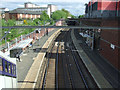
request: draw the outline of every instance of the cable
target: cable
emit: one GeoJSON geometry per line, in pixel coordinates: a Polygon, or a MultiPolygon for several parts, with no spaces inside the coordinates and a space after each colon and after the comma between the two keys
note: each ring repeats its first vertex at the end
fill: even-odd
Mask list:
{"type": "MultiPolygon", "coordinates": [[[[108,41],[102,38],[99,39],[111,45],[111,44],[113,44],[108,41]]],[[[120,47],[116,45],[113,45],[116,47],[120,49],[120,47]]]]}

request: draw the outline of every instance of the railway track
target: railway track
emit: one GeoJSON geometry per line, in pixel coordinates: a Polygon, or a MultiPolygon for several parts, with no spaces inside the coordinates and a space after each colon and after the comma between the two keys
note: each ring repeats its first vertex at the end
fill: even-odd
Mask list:
{"type": "Polygon", "coordinates": [[[77,51],[74,46],[72,42],[70,34],[70,30],[66,29],[67,30],[62,31],[60,35],[59,35],[55,41],[55,45],[54,43],[52,50],[51,48],[51,53],[49,55],[47,67],[45,71],[44,79],[43,82],[42,89],[47,88],[57,88],[55,89],[62,88],[85,88],[89,90],[91,88],[97,88],[97,86],[93,79],[87,70],[81,59],[78,54],[77,51]]]}
{"type": "Polygon", "coordinates": [[[55,68],[56,64],[55,66],[56,61],[57,57],[56,59],[57,55],[57,50],[59,49],[57,49],[59,46],[57,41],[56,44],[55,42],[52,48],[50,53],[48,53],[48,60],[47,67],[46,67],[43,81],[42,88],[44,90],[46,88],[55,88],[56,84],[55,86],[55,80],[56,82],[55,77],[57,71],[55,71],[56,67],[55,68]]]}

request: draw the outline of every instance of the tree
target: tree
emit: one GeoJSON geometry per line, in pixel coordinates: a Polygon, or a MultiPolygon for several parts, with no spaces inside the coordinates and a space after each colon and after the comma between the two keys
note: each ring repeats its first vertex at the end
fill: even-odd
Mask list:
{"type": "Polygon", "coordinates": [[[71,14],[71,18],[76,18],[76,16],[72,15],[71,14]]]}
{"type": "Polygon", "coordinates": [[[53,20],[58,20],[62,18],[66,19],[66,13],[65,12],[61,10],[56,10],[58,11],[53,12],[52,17],[53,20]]]}
{"type": "Polygon", "coordinates": [[[33,22],[38,25],[39,25],[40,19],[38,18],[33,21],[33,22]]]}
{"type": "Polygon", "coordinates": [[[79,18],[83,18],[85,16],[83,15],[79,15],[78,19],[79,18]]]}
{"type": "Polygon", "coordinates": [[[64,9],[61,10],[66,13],[66,18],[70,16],[71,16],[70,12],[64,9]]]}
{"type": "Polygon", "coordinates": [[[42,21],[47,20],[49,20],[49,16],[47,15],[46,11],[43,11],[40,17],[41,22],[42,21]]]}

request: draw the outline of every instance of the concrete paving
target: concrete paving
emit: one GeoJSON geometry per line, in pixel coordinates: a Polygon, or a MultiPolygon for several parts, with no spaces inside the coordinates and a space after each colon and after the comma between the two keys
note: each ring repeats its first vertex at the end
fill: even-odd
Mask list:
{"type": "Polygon", "coordinates": [[[34,60],[34,61],[29,70],[25,78],[23,83],[21,83],[21,87],[19,88],[36,88],[34,87],[39,88],[39,87],[40,86],[36,87],[37,83],[39,83],[39,80],[37,80],[39,76],[40,72],[40,70],[43,70],[42,65],[44,62],[44,58],[46,54],[46,50],[47,50],[54,40],[60,33],[61,29],[58,30],[48,38],[44,45],[42,47],[43,50],[40,50],[37,56],[34,60]]]}
{"type": "MultiPolygon", "coordinates": [[[[40,41],[38,40],[34,43],[32,47],[28,48],[26,48],[26,49],[23,53],[20,58],[21,58],[21,62],[17,61],[17,73],[18,77],[17,75],[18,79],[18,87],[22,86],[21,85],[21,83],[23,83],[26,76],[30,68],[34,61],[34,59],[41,50],[41,48],[47,40],[57,29],[54,30],[50,32],[49,32],[48,36],[46,35],[40,38],[40,41]]],[[[43,48],[42,50],[44,51],[43,48]]]]}

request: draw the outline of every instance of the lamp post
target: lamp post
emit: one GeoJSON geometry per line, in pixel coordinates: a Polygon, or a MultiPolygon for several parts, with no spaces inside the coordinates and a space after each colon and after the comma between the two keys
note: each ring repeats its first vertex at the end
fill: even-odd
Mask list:
{"type": "MultiPolygon", "coordinates": [[[[44,37],[45,35],[45,27],[44,29],[44,37]]],[[[45,19],[44,21],[44,27],[45,25],[45,19]]]]}
{"type": "MultiPolygon", "coordinates": [[[[5,35],[5,46],[9,48],[9,46],[7,46],[7,42],[6,37],[5,35]]],[[[3,32],[6,34],[7,34],[7,31],[3,32]]],[[[8,32],[8,34],[10,33],[12,32],[8,32]]]]}
{"type": "MultiPolygon", "coordinates": [[[[39,40],[39,44],[37,45],[40,45],[40,38],[41,28],[39,28],[38,31],[39,40]]],[[[40,25],[41,24],[38,20],[38,24],[40,25]]]]}

